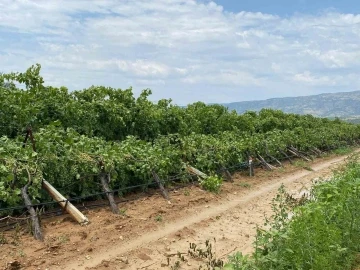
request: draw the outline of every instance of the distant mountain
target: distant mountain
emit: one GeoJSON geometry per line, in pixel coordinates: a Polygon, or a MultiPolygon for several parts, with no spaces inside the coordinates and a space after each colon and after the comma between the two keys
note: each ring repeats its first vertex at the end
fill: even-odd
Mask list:
{"type": "Polygon", "coordinates": [[[233,103],[222,104],[231,110],[235,110],[239,113],[242,113],[246,111],[258,111],[264,108],[278,109],[288,113],[305,114],[311,114],[320,117],[330,117],[328,118],[338,117],[344,119],[351,119],[360,118],[360,91],[351,91],[353,92],[330,93],[309,96],[293,97],[278,98],[256,101],[233,102],[233,103]]]}

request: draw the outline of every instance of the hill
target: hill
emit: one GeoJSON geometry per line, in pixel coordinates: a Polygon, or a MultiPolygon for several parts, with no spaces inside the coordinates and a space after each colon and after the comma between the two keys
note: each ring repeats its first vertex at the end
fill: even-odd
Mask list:
{"type": "Polygon", "coordinates": [[[353,92],[329,93],[316,95],[296,97],[274,98],[265,100],[237,102],[222,104],[231,110],[235,110],[239,113],[242,113],[246,111],[258,111],[264,108],[278,109],[288,113],[305,114],[311,114],[320,117],[339,117],[345,119],[349,119],[360,118],[360,91],[351,91],[353,92]]]}

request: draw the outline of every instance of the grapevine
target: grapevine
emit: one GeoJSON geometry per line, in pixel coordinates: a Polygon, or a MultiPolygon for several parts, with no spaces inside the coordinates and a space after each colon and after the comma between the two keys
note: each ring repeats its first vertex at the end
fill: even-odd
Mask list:
{"type": "MultiPolygon", "coordinates": [[[[41,183],[44,178],[67,197],[84,196],[102,191],[99,181],[99,175],[104,172],[110,176],[109,188],[119,188],[152,183],[153,171],[162,179],[183,174],[187,163],[212,176],[222,168],[231,167],[248,161],[248,155],[267,154],[277,158],[283,158],[282,152],[291,146],[305,152],[314,149],[327,150],[357,144],[360,138],[360,126],[355,125],[336,120],[318,118],[308,115],[287,114],[276,110],[265,109],[259,112],[248,112],[242,115],[229,111],[221,105],[209,105],[199,102],[190,105],[185,108],[174,105],[167,99],[154,103],[148,99],[151,94],[149,89],[144,90],[138,98],[133,97],[132,89],[125,90],[94,86],[80,91],[69,92],[65,87],[58,88],[46,86],[40,74],[40,65],[30,67],[25,73],[0,74],[0,100],[3,105],[0,112],[0,208],[23,205],[20,193],[21,188],[26,185],[30,174],[32,182],[29,188],[29,194],[33,203],[40,203],[50,199],[46,193],[41,190],[41,183]],[[28,126],[32,127],[36,143],[36,153],[28,143],[23,148],[24,132],[28,126]],[[17,88],[15,83],[25,83],[26,89],[17,88]]],[[[1,216],[9,213],[0,213],[1,216]]]]}

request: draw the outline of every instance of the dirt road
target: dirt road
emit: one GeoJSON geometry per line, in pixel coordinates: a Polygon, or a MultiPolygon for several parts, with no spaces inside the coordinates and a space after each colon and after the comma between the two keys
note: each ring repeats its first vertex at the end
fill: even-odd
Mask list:
{"type": "MultiPolygon", "coordinates": [[[[26,265],[25,269],[98,269],[168,269],[178,260],[177,252],[187,254],[190,242],[201,246],[209,238],[213,243],[217,258],[224,258],[236,251],[247,253],[251,252],[257,225],[262,226],[264,222],[264,215],[271,216],[271,201],[281,184],[285,185],[290,194],[298,194],[309,189],[314,178],[325,178],[331,175],[332,170],[344,162],[345,157],[337,157],[333,156],[307,164],[313,171],[303,169],[289,165],[282,169],[273,172],[257,171],[257,176],[252,178],[239,174],[235,175],[234,183],[225,183],[221,194],[216,195],[206,192],[195,186],[171,193],[171,205],[158,196],[154,196],[120,206],[126,210],[127,217],[114,216],[106,209],[95,211],[89,211],[87,215],[92,223],[86,228],[79,227],[67,219],[49,222],[45,226],[46,239],[44,244],[35,243],[31,238],[24,236],[21,245],[25,258],[0,251],[0,257],[7,261],[15,259],[26,265]],[[35,246],[36,250],[27,248],[32,242],[35,246]],[[62,242],[60,236],[67,237],[62,242]]],[[[181,269],[196,269],[201,262],[186,257],[187,261],[181,263],[181,269]]]]}

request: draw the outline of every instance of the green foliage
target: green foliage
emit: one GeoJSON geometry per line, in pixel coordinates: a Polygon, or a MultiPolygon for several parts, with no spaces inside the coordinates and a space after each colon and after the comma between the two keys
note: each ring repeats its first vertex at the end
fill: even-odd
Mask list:
{"type": "MultiPolygon", "coordinates": [[[[159,135],[178,134],[182,136],[191,135],[192,133],[209,135],[227,132],[244,132],[249,134],[291,130],[301,133],[306,132],[310,129],[325,128],[338,126],[342,129],[341,136],[346,136],[348,141],[355,139],[353,132],[346,135],[349,129],[354,129],[353,125],[341,121],[316,118],[310,115],[304,115],[286,114],[279,110],[263,109],[259,113],[249,112],[239,115],[234,111],[229,111],[226,107],[219,105],[207,105],[201,102],[190,104],[185,108],[180,107],[172,104],[170,99],[162,99],[156,103],[150,102],[151,89],[144,89],[139,97],[135,98],[131,88],[123,90],[100,86],[92,86],[86,89],[71,92],[65,87],[56,88],[49,86],[44,86],[44,81],[40,74],[41,66],[38,64],[30,67],[25,73],[0,74],[0,101],[8,106],[3,106],[0,112],[0,134],[13,138],[22,133],[26,126],[31,125],[36,130],[58,120],[64,128],[71,128],[82,135],[101,137],[107,140],[123,140],[128,136],[133,136],[146,140],[156,139],[159,135]],[[17,84],[25,85],[25,89],[17,88],[17,84]]],[[[336,130],[331,133],[340,133],[336,130]]]]}
{"type": "MultiPolygon", "coordinates": [[[[248,153],[267,153],[276,157],[281,157],[280,151],[291,145],[303,151],[316,147],[322,150],[334,149],[356,144],[360,138],[360,127],[345,122],[316,118],[309,115],[302,116],[266,109],[258,113],[250,112],[239,115],[219,105],[207,105],[201,102],[191,104],[184,108],[172,104],[170,100],[164,99],[154,103],[149,100],[152,90],[146,89],[135,99],[131,88],[123,90],[100,86],[92,86],[87,89],[71,92],[65,87],[56,88],[44,85],[44,81],[40,74],[41,65],[34,65],[23,73],[0,74],[0,100],[3,105],[0,110],[0,208],[22,205],[20,190],[30,180],[29,194],[34,203],[43,202],[50,199],[41,189],[41,180],[46,179],[66,197],[84,196],[101,191],[98,179],[99,172],[110,173],[110,188],[123,188],[136,185],[143,185],[145,189],[152,181],[152,171],[156,172],[162,180],[185,173],[185,164],[189,164],[208,174],[217,171],[223,167],[231,167],[247,161],[248,153]],[[30,146],[22,147],[25,129],[31,125],[35,137],[37,152],[33,152],[30,146]],[[18,83],[25,87],[19,89],[18,83]]],[[[201,183],[205,188],[215,192],[220,191],[221,179],[213,175],[201,183]]]]}
{"type": "Polygon", "coordinates": [[[348,146],[345,146],[341,147],[337,149],[333,150],[333,154],[334,153],[338,155],[343,155],[350,154],[353,150],[353,148],[348,146]]]}
{"type": "Polygon", "coordinates": [[[8,243],[8,242],[3,232],[0,232],[0,245],[3,245],[8,243]]]}
{"type": "Polygon", "coordinates": [[[226,270],[248,270],[253,269],[255,270],[254,265],[253,259],[248,255],[243,255],[242,253],[238,252],[234,254],[230,256],[229,255],[228,263],[225,264],[223,269],[226,270]]]}
{"type": "Polygon", "coordinates": [[[219,192],[222,184],[222,178],[214,175],[211,175],[204,179],[200,179],[199,182],[202,188],[203,188],[208,191],[212,192],[217,193],[219,192]]]}

